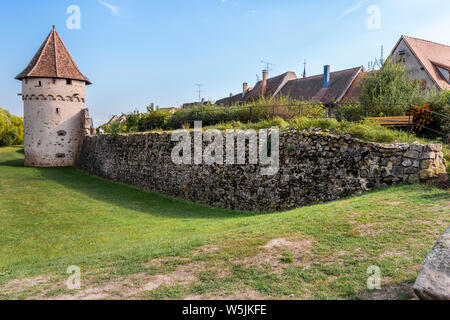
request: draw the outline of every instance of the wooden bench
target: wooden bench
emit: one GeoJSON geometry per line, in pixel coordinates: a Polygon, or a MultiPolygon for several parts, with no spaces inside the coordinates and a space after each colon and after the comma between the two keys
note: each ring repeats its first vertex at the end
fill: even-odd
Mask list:
{"type": "Polygon", "coordinates": [[[384,117],[366,118],[366,120],[370,120],[377,121],[383,126],[402,127],[404,127],[409,126],[413,124],[413,119],[408,116],[396,116],[394,117],[384,117]]]}

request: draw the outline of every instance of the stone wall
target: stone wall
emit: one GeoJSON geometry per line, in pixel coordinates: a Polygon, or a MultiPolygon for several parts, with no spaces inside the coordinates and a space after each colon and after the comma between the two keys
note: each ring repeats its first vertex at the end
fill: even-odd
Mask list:
{"type": "Polygon", "coordinates": [[[219,207],[260,212],[266,212],[282,210],[329,201],[394,184],[415,183],[445,172],[445,163],[440,145],[401,144],[387,145],[363,142],[350,136],[337,136],[330,133],[314,131],[292,131],[280,132],[280,170],[275,176],[261,176],[259,165],[174,165],[171,159],[171,152],[176,143],[171,141],[171,135],[167,133],[155,133],[118,136],[113,139],[106,135],[85,137],[80,152],[79,167],[86,172],[105,178],[163,194],[219,207]]]}

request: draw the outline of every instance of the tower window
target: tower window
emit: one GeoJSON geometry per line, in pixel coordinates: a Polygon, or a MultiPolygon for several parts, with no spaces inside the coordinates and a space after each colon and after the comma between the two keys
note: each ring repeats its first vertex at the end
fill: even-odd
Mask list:
{"type": "Polygon", "coordinates": [[[61,111],[61,109],[60,108],[56,108],[56,114],[59,115],[60,115],[61,111]]]}
{"type": "Polygon", "coordinates": [[[42,82],[40,81],[39,80],[36,86],[37,87],[42,87],[42,82]]]}
{"type": "Polygon", "coordinates": [[[70,79],[66,79],[66,84],[68,85],[72,85],[72,80],[70,79]]]}

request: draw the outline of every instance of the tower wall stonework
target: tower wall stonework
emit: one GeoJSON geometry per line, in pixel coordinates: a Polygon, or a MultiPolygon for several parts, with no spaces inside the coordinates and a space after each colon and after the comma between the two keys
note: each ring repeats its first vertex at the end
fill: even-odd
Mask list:
{"type": "Polygon", "coordinates": [[[25,166],[47,167],[60,166],[71,166],[75,165],[80,144],[84,135],[84,125],[82,121],[82,111],[85,107],[85,81],[71,80],[71,84],[68,84],[66,79],[39,78],[29,78],[22,80],[22,97],[24,104],[24,140],[25,166]]]}

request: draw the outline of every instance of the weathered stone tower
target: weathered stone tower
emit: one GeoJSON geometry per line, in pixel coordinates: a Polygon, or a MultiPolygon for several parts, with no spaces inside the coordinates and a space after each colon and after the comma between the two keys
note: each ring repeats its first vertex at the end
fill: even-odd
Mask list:
{"type": "Polygon", "coordinates": [[[85,107],[85,86],[92,84],[80,71],[56,31],[54,27],[26,69],[15,78],[22,81],[22,98],[24,102],[24,134],[25,166],[31,166],[42,167],[71,166],[75,165],[80,144],[84,135],[89,132],[90,123],[88,113],[85,107]]]}

